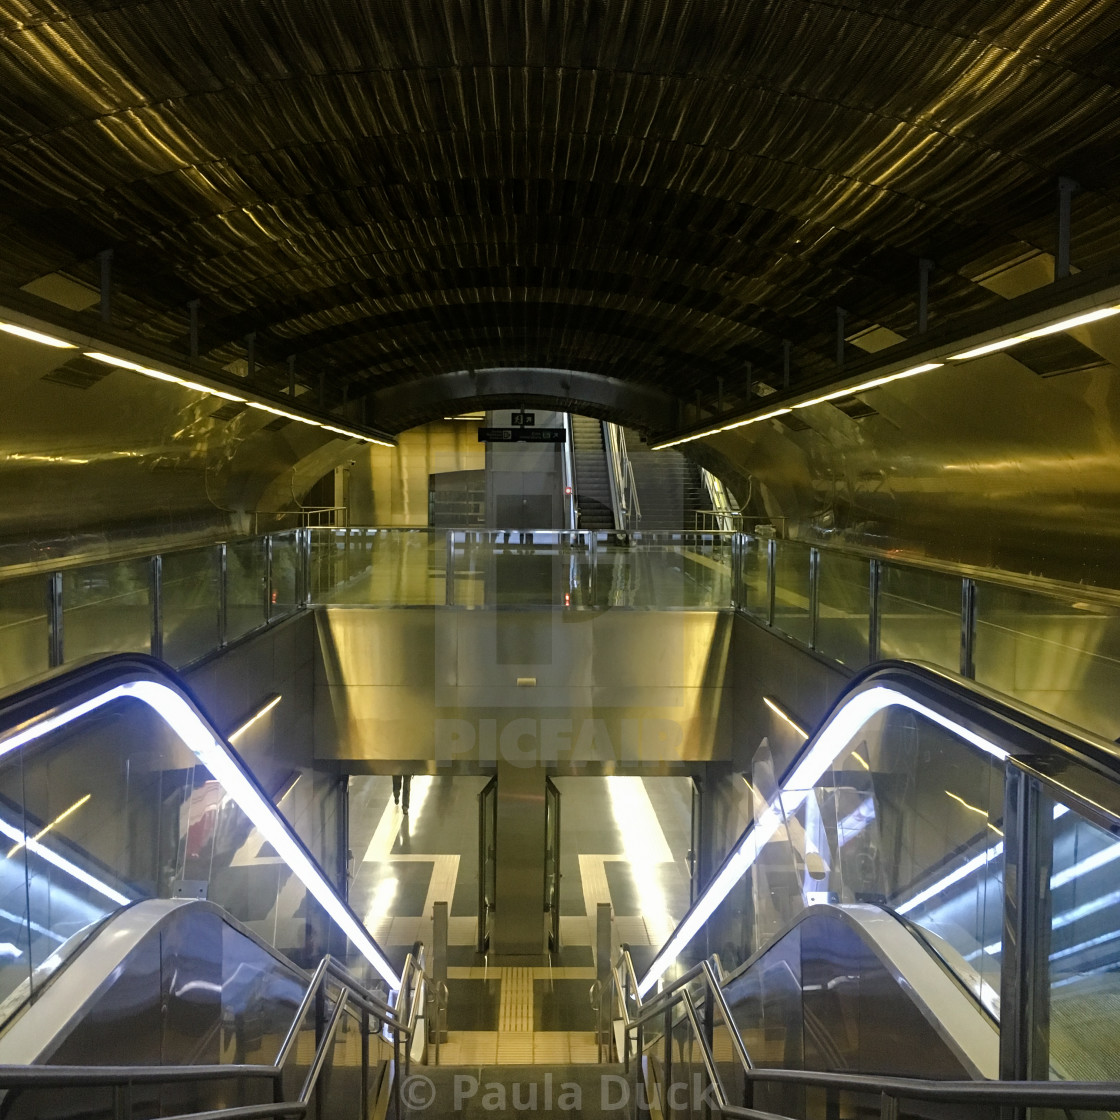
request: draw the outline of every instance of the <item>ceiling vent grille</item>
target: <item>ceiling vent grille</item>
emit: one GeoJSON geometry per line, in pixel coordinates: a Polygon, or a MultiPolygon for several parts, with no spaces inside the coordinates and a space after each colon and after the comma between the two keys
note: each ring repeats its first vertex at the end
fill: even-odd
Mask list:
{"type": "Polygon", "coordinates": [[[114,371],[111,367],[82,356],[77,356],[43,376],[42,380],[82,390],[88,389],[102,380],[114,371]]]}

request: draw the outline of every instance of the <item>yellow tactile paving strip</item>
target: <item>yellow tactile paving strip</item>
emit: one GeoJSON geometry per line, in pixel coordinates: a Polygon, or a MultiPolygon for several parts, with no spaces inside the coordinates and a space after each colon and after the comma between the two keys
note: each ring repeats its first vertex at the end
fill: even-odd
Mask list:
{"type": "Polygon", "coordinates": [[[533,1032],[533,969],[529,967],[508,967],[503,970],[501,981],[501,991],[499,1017],[499,1034],[504,1035],[533,1032]]]}
{"type": "MultiPolygon", "coordinates": [[[[533,1031],[534,980],[585,980],[590,984],[596,976],[592,967],[502,967],[472,966],[448,968],[448,979],[487,979],[501,982],[498,1031],[450,1031],[446,1042],[440,1046],[440,1065],[479,1064],[548,1064],[593,1063],[599,1061],[594,1031],[533,1031]]],[[[429,1061],[434,1061],[434,1053],[430,1051],[429,1061]]]]}

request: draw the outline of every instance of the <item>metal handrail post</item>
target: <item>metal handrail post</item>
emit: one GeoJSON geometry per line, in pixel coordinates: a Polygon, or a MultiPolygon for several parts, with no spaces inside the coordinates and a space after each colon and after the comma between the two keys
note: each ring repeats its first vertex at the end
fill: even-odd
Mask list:
{"type": "Polygon", "coordinates": [[[624,974],[621,993],[622,1001],[622,1019],[624,1030],[623,1059],[624,1073],[629,1074],[630,1070],[630,1048],[631,1040],[629,1022],[630,978],[629,974],[624,974]]]}
{"type": "Polygon", "coordinates": [[[264,539],[265,558],[264,603],[266,624],[270,624],[273,620],[273,579],[274,575],[273,568],[273,534],[267,534],[264,539]]]}
{"type": "Polygon", "coordinates": [[[162,570],[162,555],[156,554],[149,558],[149,590],[151,617],[150,650],[153,657],[162,658],[163,652],[162,570]]]}
{"type": "Polygon", "coordinates": [[[218,649],[224,649],[227,644],[228,626],[228,547],[226,542],[221,542],[218,546],[217,556],[218,604],[218,649]]]}
{"type": "MultiPolygon", "coordinates": [[[[327,1031],[326,1026],[326,1001],[325,984],[321,984],[316,991],[315,1002],[315,1029],[316,1051],[317,1058],[322,1050],[327,1031]]],[[[299,1099],[306,1101],[310,1098],[304,1096],[304,1092],[310,1092],[315,1085],[315,1080],[312,1075],[317,1072],[316,1063],[313,1062],[299,1099]]],[[[315,1088],[315,1113],[318,1120],[323,1120],[324,1111],[323,1106],[323,1094],[315,1088]]],[[[344,991],[339,1000],[341,1006],[345,999],[344,991]]]]}
{"type": "Polygon", "coordinates": [[[450,606],[455,604],[454,571],[454,531],[449,529],[446,533],[445,562],[445,605],[450,606]]]}
{"type": "Polygon", "coordinates": [[[663,1090],[661,1105],[663,1115],[671,1120],[671,1094],[670,1089],[672,1082],[673,1009],[671,1005],[665,1010],[664,1029],[663,1076],[662,1080],[663,1090]]]}
{"type": "Polygon", "coordinates": [[[361,1010],[360,1022],[361,1042],[361,1088],[360,1101],[363,1120],[369,1116],[369,1080],[370,1058],[370,1013],[364,1006],[361,1010]]]}
{"type": "Polygon", "coordinates": [[[394,1027],[394,1069],[393,1073],[394,1091],[394,1114],[395,1120],[403,1120],[402,1109],[402,1092],[401,1035],[399,1027],[394,1027]]]}
{"type": "Polygon", "coordinates": [[[323,1115],[325,1102],[323,1092],[319,1091],[318,1080],[325,1065],[347,1005],[348,993],[344,990],[340,994],[333,1013],[317,1046],[316,1054],[308,1071],[298,1099],[301,1104],[305,1105],[309,1102],[311,1093],[315,1093],[317,1117],[323,1115]]]}
{"type": "Polygon", "coordinates": [[[47,590],[47,623],[48,663],[51,668],[62,665],[64,661],[63,600],[63,574],[59,570],[48,575],[47,590]]]}
{"type": "Polygon", "coordinates": [[[297,589],[297,602],[305,608],[310,607],[313,594],[311,560],[311,531],[307,528],[296,529],[297,537],[297,578],[300,584],[297,589]]]}

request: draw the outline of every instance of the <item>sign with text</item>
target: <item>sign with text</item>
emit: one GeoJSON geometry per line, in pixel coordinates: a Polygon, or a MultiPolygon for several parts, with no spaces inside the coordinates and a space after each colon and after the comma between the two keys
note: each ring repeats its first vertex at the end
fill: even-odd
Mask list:
{"type": "Polygon", "coordinates": [[[478,442],[507,442],[552,443],[562,444],[566,442],[566,433],[564,428],[493,428],[479,427],[478,432],[478,442]]]}

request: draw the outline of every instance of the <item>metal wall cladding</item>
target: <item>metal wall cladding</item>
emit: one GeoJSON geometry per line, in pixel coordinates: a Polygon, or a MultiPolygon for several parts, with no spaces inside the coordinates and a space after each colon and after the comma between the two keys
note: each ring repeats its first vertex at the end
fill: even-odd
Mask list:
{"type": "MultiPolygon", "coordinates": [[[[49,379],[75,354],[4,335],[0,336],[0,366],[6,388],[0,432],[0,564],[47,563],[78,555],[93,556],[150,546],[152,551],[209,537],[254,531],[253,517],[290,509],[317,479],[353,456],[356,445],[300,423],[277,421],[265,411],[247,408],[228,416],[226,401],[106,365],[107,374],[83,388],[49,379]]],[[[256,530],[271,527],[269,516],[259,516],[256,530]]]]}
{"type": "Polygon", "coordinates": [[[316,754],[322,758],[338,758],[355,770],[390,771],[398,760],[473,770],[501,759],[543,764],[556,771],[640,771],[729,758],[731,737],[730,650],[731,614],[712,611],[655,612],[617,610],[600,614],[546,610],[330,609],[318,612],[320,658],[316,668],[316,754]]]}
{"type": "MultiPolygon", "coordinates": [[[[776,419],[721,435],[711,442],[760,484],[766,513],[785,518],[789,534],[836,547],[859,546],[903,561],[912,556],[1117,588],[1115,556],[1120,537],[1120,491],[1115,484],[1120,457],[1120,371],[1109,361],[1089,370],[1042,378],[1013,354],[993,354],[961,365],[955,364],[860,394],[870,413],[855,421],[828,402],[795,413],[808,426],[796,432],[776,419]]],[[[1091,340],[1097,352],[1120,356],[1120,328],[1096,323],[1091,340]]]]}

